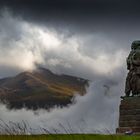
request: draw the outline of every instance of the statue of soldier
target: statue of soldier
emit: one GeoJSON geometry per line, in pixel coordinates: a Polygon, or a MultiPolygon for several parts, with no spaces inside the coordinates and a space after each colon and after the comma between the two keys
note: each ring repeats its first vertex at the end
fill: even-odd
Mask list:
{"type": "Polygon", "coordinates": [[[130,95],[132,91],[132,96],[135,96],[140,95],[140,41],[134,41],[131,46],[131,51],[128,57],[127,58],[127,68],[129,71],[126,79],[125,92],[126,96],[130,96],[130,95]]]}

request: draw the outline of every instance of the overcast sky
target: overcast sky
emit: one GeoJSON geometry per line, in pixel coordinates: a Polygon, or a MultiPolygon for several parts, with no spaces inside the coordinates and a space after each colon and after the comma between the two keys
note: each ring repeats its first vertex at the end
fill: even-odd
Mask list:
{"type": "MultiPolygon", "coordinates": [[[[112,70],[106,65],[110,65],[107,61],[112,58],[114,61],[118,61],[118,54],[125,53],[122,57],[126,57],[130,49],[131,41],[139,39],[140,34],[139,29],[140,20],[139,19],[140,8],[139,10],[139,2],[130,0],[125,1],[97,0],[94,1],[90,0],[70,0],[72,1],[64,0],[19,0],[21,1],[15,0],[3,0],[0,5],[1,9],[0,26],[1,36],[0,34],[1,46],[1,58],[3,54],[7,56],[7,59],[1,60],[1,65],[3,65],[0,76],[11,75],[11,73],[16,74],[18,69],[33,67],[35,62],[43,64],[49,66],[49,68],[57,72],[61,72],[68,73],[76,75],[78,72],[80,77],[81,76],[88,78],[92,76],[83,75],[85,70],[81,71],[82,64],[77,65],[77,63],[83,63],[83,58],[88,67],[89,66],[94,65],[95,61],[100,65],[99,62],[101,62],[102,57],[106,58],[106,62],[104,61],[104,66],[107,66],[105,72],[109,72],[112,70]],[[46,47],[53,45],[51,44],[47,44],[48,40],[47,37],[51,35],[50,40],[55,38],[56,40],[49,42],[54,42],[57,40],[57,44],[54,43],[55,48],[47,50],[46,47]],[[63,53],[63,57],[57,53],[58,51],[63,53]],[[45,43],[44,45],[40,44],[42,41],[42,37],[45,43]],[[70,69],[70,68],[76,66],[81,68],[70,69]],[[23,60],[23,58],[25,62],[22,64],[18,62],[23,60]],[[10,57],[15,57],[12,63],[10,57]],[[12,56],[11,52],[17,54],[14,56],[12,56]],[[10,66],[11,69],[9,74],[9,69],[6,68],[10,66]],[[73,64],[76,58],[76,64],[73,64]],[[24,59],[28,59],[28,62],[24,59]],[[66,56],[69,55],[69,58],[66,56]],[[16,67],[16,70],[13,69],[16,67]],[[75,47],[77,44],[77,48],[75,47]]],[[[93,69],[90,68],[89,74],[95,69],[100,66],[92,66],[95,68],[93,69]]],[[[115,68],[117,64],[113,64],[115,68]]]]}
{"type": "MultiPolygon", "coordinates": [[[[11,47],[16,50],[16,55],[18,55],[17,49],[22,48],[18,46],[23,45],[24,50],[30,59],[33,57],[31,52],[28,51],[32,44],[32,52],[37,48],[42,48],[42,45],[37,45],[38,41],[42,42],[37,32],[46,32],[45,30],[49,31],[54,38],[62,45],[66,45],[67,43],[67,48],[73,47],[74,45],[72,40],[75,40],[75,45],[77,42],[77,52],[83,57],[87,57],[92,59],[100,55],[111,54],[115,57],[114,55],[123,50],[124,52],[128,53],[132,41],[139,39],[140,34],[139,29],[140,22],[139,15],[140,11],[139,6],[139,1],[135,0],[131,0],[123,1],[118,0],[114,1],[108,0],[102,1],[104,0],[56,0],[19,0],[21,1],[15,0],[1,0],[1,15],[0,19],[1,21],[0,25],[1,37],[1,48],[7,48],[7,52],[5,49],[1,49],[2,54],[11,57],[8,53],[11,47]],[[33,43],[29,45],[29,40],[33,42],[33,43]],[[35,39],[36,43],[33,45],[34,41],[35,39]]],[[[47,56],[39,59],[48,59],[44,61],[46,62],[50,58],[45,54],[47,56]]],[[[42,61],[37,58],[33,58],[30,61],[42,61]]],[[[71,65],[68,61],[65,62],[65,66],[71,65]]],[[[61,51],[63,50],[67,56],[65,46],[61,51]]],[[[57,65],[60,69],[64,66],[57,65]]],[[[54,59],[58,62],[58,57],[54,59]]],[[[72,54],[69,53],[70,56],[74,53],[71,51],[72,54]]],[[[51,44],[44,44],[47,45],[51,46],[51,44]]],[[[58,49],[60,50],[60,47],[56,47],[58,49]]],[[[12,65],[13,70],[15,66],[12,65]]],[[[32,65],[29,61],[30,64],[25,65],[32,65]]],[[[48,42],[47,39],[44,41],[48,42]]],[[[60,62],[60,55],[59,60],[60,62]]],[[[54,51],[51,52],[54,53],[54,51]]]]}
{"type": "MultiPolygon", "coordinates": [[[[93,0],[17,0],[1,0],[0,3],[0,78],[15,75],[19,72],[35,69],[37,63],[57,73],[63,73],[82,77],[100,84],[91,84],[87,96],[83,99],[78,97],[77,100],[78,104],[70,109],[58,110],[50,114],[58,122],[62,122],[61,116],[62,112],[65,112],[63,118],[67,119],[68,115],[72,116],[72,125],[79,118],[80,114],[89,114],[83,118],[90,124],[88,127],[96,126],[99,122],[98,128],[100,126],[110,129],[113,127],[111,125],[113,121],[117,128],[118,114],[118,107],[121,95],[123,95],[125,79],[127,73],[126,66],[126,58],[129,53],[132,41],[140,39],[140,10],[139,6],[140,2],[137,0],[93,0]],[[111,118],[106,117],[106,123],[104,124],[105,120],[100,116],[108,116],[109,112],[112,114],[111,118]],[[103,104],[99,105],[101,96],[103,104]],[[105,87],[102,91],[100,88],[105,87]],[[78,109],[82,105],[82,109],[78,109]],[[78,111],[78,115],[74,113],[78,111]],[[87,113],[87,107],[89,110],[87,113]]],[[[18,116],[19,120],[23,119],[18,111],[12,116],[18,116]]],[[[25,118],[28,118],[28,112],[24,111],[25,118]]],[[[5,118],[3,114],[0,118],[5,118]]],[[[2,108],[5,113],[5,109],[2,108]]]]}

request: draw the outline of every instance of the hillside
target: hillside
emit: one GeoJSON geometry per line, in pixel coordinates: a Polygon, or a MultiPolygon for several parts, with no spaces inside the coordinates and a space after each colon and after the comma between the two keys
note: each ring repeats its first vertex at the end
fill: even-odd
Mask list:
{"type": "Polygon", "coordinates": [[[60,106],[62,107],[72,103],[72,99],[75,94],[85,95],[86,91],[86,87],[88,86],[88,80],[87,80],[77,77],[66,75],[58,75],[53,73],[49,70],[44,68],[38,68],[38,69],[31,72],[24,72],[19,74],[14,77],[0,79],[0,100],[4,103],[6,103],[7,107],[11,109],[19,109],[25,107],[29,109],[31,109],[44,108],[49,109],[55,106],[60,106]]]}

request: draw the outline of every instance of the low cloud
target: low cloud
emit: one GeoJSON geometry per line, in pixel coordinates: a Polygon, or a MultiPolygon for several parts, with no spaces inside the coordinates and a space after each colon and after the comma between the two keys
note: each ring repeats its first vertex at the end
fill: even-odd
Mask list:
{"type": "Polygon", "coordinates": [[[1,114],[0,117],[4,122],[8,123],[9,121],[16,122],[21,122],[23,121],[28,122],[29,126],[33,129],[32,133],[41,133],[40,129],[38,128],[44,128],[48,130],[49,132],[53,133],[57,132],[58,133],[66,133],[65,129],[66,130],[72,133],[72,132],[79,133],[93,133],[91,132],[98,133],[115,133],[115,130],[118,126],[118,115],[119,117],[118,107],[120,100],[119,96],[123,93],[122,88],[123,83],[110,84],[110,93],[106,94],[104,84],[108,84],[109,80],[105,80],[107,81],[99,81],[91,83],[87,93],[84,97],[78,96],[75,98],[76,103],[68,107],[62,108],[64,109],[56,108],[54,109],[49,112],[48,112],[44,110],[39,110],[35,112],[28,110],[24,109],[20,110],[10,110],[12,111],[7,110],[5,106],[3,105],[0,106],[0,110],[1,114]]]}
{"type": "Polygon", "coordinates": [[[25,21],[19,17],[15,17],[9,12],[5,10],[0,17],[0,67],[2,67],[0,74],[1,77],[14,75],[18,72],[21,72],[25,70],[31,70],[36,68],[36,64],[39,64],[51,70],[56,73],[63,73],[82,77],[88,79],[92,81],[86,95],[83,97],[76,96],[76,103],[67,108],[60,109],[56,108],[49,112],[44,110],[40,110],[35,113],[40,115],[35,115],[32,111],[24,109],[20,110],[7,110],[5,106],[3,105],[0,106],[0,118],[6,122],[11,121],[18,121],[27,120],[32,127],[36,128],[39,126],[44,127],[49,129],[56,128],[60,129],[61,133],[63,130],[59,124],[65,125],[63,126],[68,128],[68,121],[75,132],[82,131],[78,129],[81,128],[83,132],[89,132],[96,130],[104,131],[105,128],[114,133],[117,126],[118,118],[118,107],[120,99],[119,98],[123,93],[124,87],[124,83],[126,74],[125,61],[127,55],[129,51],[127,46],[122,47],[121,42],[117,42],[111,38],[107,37],[106,35],[101,33],[84,34],[69,34],[69,31],[61,32],[61,34],[54,28],[48,28],[44,25],[39,25],[29,22],[25,21]]]}

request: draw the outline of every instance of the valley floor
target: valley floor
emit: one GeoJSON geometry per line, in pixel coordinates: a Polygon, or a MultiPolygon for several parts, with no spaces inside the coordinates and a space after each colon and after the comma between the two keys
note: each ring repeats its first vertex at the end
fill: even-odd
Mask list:
{"type": "Polygon", "coordinates": [[[21,136],[14,136],[10,135],[8,136],[4,136],[0,135],[0,140],[140,140],[140,136],[126,136],[110,135],[102,135],[88,134],[90,135],[86,134],[77,134],[79,135],[73,134],[68,134],[64,135],[33,135],[29,136],[25,135],[21,136]]]}

